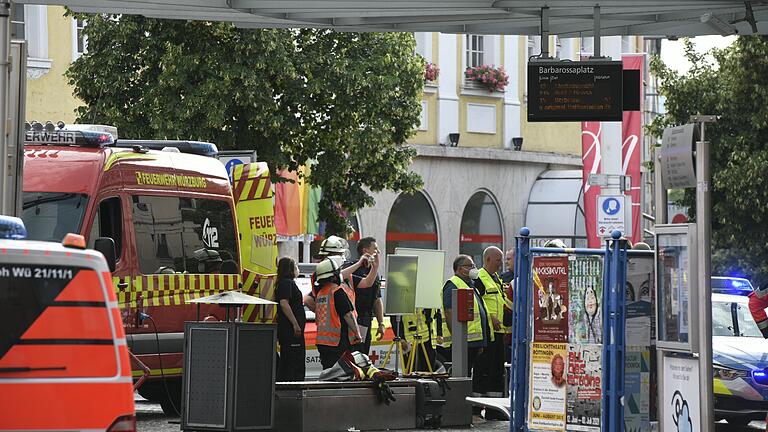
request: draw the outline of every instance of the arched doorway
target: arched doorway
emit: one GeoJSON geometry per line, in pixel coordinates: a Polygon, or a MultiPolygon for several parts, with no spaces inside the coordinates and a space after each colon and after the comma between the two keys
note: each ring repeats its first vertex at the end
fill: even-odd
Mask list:
{"type": "Polygon", "coordinates": [[[462,216],[460,229],[459,248],[460,253],[470,255],[478,267],[482,266],[482,254],[484,249],[490,246],[496,246],[503,250],[503,236],[501,218],[497,204],[486,191],[477,191],[469,200],[466,205],[462,216]]]}
{"type": "Polygon", "coordinates": [[[398,196],[391,208],[387,224],[386,239],[386,254],[394,254],[396,247],[406,247],[428,249],[438,249],[437,222],[432,208],[427,198],[423,193],[418,192],[414,194],[402,194],[398,196]]]}

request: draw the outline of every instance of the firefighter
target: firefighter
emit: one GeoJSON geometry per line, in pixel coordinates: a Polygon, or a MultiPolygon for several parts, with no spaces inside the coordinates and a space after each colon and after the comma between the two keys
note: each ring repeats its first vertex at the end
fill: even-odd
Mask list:
{"type": "Polygon", "coordinates": [[[755,291],[749,294],[749,301],[748,303],[751,314],[758,327],[765,338],[768,339],[768,316],[765,310],[768,306],[768,284],[763,284],[755,291]]]}
{"type": "Polygon", "coordinates": [[[361,342],[361,338],[357,324],[353,314],[354,308],[350,299],[341,287],[341,274],[340,269],[332,259],[325,259],[319,263],[316,269],[316,275],[318,288],[315,297],[315,320],[317,327],[316,343],[323,369],[331,368],[341,356],[343,352],[349,350],[352,346],[361,342]]]}

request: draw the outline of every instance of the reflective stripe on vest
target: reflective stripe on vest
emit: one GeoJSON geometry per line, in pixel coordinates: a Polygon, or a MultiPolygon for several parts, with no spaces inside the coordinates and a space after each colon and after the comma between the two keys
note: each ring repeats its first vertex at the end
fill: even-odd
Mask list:
{"type": "Polygon", "coordinates": [[[511,333],[511,327],[505,326],[503,324],[505,300],[506,297],[503,292],[501,286],[497,283],[486,269],[482,268],[479,271],[479,278],[485,288],[485,293],[483,299],[485,305],[490,327],[492,331],[502,333],[511,333]],[[491,316],[495,316],[501,326],[498,331],[493,330],[493,325],[491,321],[491,316]]]}
{"type": "Polygon", "coordinates": [[[340,341],[341,329],[341,321],[335,309],[335,303],[334,294],[340,287],[334,284],[326,284],[318,290],[316,296],[315,321],[317,326],[316,341],[316,345],[334,346],[338,346],[340,341]]]}
{"type": "Polygon", "coordinates": [[[402,321],[404,332],[403,332],[405,339],[409,342],[413,342],[419,340],[425,343],[429,338],[429,327],[426,322],[426,318],[423,314],[422,309],[417,309],[415,314],[403,316],[402,321]]]}
{"type": "MultiPolygon", "coordinates": [[[[475,299],[473,303],[473,308],[474,320],[468,323],[467,324],[467,341],[470,342],[479,341],[483,340],[482,323],[478,301],[483,301],[477,295],[472,288],[471,288],[460,278],[454,275],[449,279],[458,289],[472,289],[473,291],[475,299]]],[[[441,345],[447,348],[451,345],[450,331],[447,326],[447,320],[443,311],[443,335],[444,343],[441,345]]],[[[493,339],[493,332],[489,332],[492,341],[493,339]]]]}

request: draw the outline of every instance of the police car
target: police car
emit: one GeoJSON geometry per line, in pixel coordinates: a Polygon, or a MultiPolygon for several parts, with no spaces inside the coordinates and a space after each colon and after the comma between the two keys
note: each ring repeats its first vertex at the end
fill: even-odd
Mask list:
{"type": "Polygon", "coordinates": [[[753,319],[748,308],[748,299],[745,295],[723,294],[712,294],[714,396],[715,414],[718,419],[726,419],[730,424],[745,425],[754,420],[764,420],[768,407],[768,340],[764,339],[753,319]]]}
{"type": "Polygon", "coordinates": [[[724,294],[743,295],[745,296],[750,294],[754,289],[754,288],[748,279],[738,277],[724,276],[711,276],[711,287],[712,293],[724,294]]]}

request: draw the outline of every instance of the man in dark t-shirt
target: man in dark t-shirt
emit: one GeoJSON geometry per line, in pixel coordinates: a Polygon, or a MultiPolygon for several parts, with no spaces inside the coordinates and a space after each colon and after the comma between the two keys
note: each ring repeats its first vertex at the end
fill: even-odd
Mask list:
{"type": "Polygon", "coordinates": [[[353,348],[365,354],[369,354],[372,337],[371,327],[374,315],[378,321],[377,338],[382,338],[385,328],[383,321],[383,305],[381,299],[381,282],[378,274],[379,262],[379,251],[376,241],[373,237],[364,237],[358,242],[357,251],[361,257],[368,257],[359,268],[352,273],[355,295],[355,309],[357,313],[357,321],[363,341],[353,348]]]}

